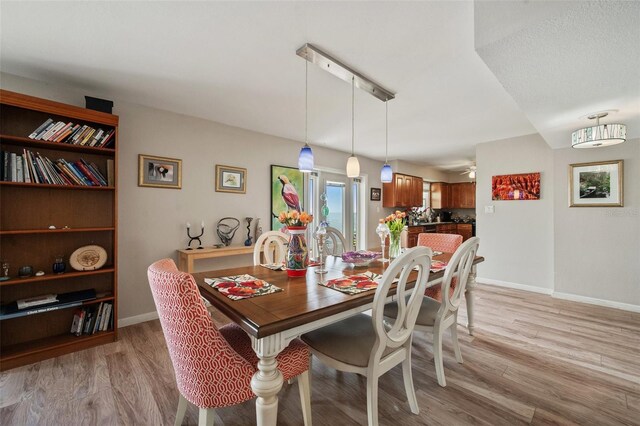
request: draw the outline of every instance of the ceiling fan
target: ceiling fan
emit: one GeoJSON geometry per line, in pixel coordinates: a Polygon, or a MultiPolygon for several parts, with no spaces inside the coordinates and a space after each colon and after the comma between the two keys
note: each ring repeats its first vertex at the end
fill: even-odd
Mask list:
{"type": "Polygon", "coordinates": [[[474,179],[476,176],[476,172],[477,168],[474,162],[473,165],[469,166],[466,170],[459,174],[462,174],[460,175],[468,174],[469,176],[469,178],[474,179]]]}

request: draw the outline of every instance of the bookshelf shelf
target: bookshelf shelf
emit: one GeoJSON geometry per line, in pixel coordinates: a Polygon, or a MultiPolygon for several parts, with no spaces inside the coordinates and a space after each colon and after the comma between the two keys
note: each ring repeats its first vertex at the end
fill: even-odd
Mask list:
{"type": "Polygon", "coordinates": [[[32,183],[14,182],[10,182],[0,181],[0,186],[14,186],[30,188],[45,188],[65,190],[101,190],[112,191],[116,189],[112,186],[95,186],[73,185],[60,185],[46,184],[32,183]]]}
{"type": "Polygon", "coordinates": [[[10,230],[0,231],[0,235],[20,235],[43,234],[70,233],[90,232],[113,231],[115,230],[115,227],[92,227],[90,228],[79,228],[57,229],[32,229],[14,230],[10,230]]]}
{"type": "MultiPolygon", "coordinates": [[[[0,305],[14,306],[15,301],[50,294],[64,294],[93,289],[98,293],[110,296],[86,301],[73,306],[61,305],[56,309],[7,318],[0,322],[0,372],[9,369],[116,340],[118,327],[117,250],[117,186],[63,185],[28,182],[13,182],[2,180],[0,184],[2,199],[0,206],[0,237],[4,240],[0,247],[0,259],[9,263],[10,280],[0,281],[0,305]],[[69,271],[62,274],[50,273],[50,266],[56,257],[68,258],[74,250],[88,244],[95,244],[103,247],[108,254],[108,265],[93,271],[69,271]],[[113,306],[113,330],[89,335],[76,336],[70,332],[77,309],[94,311],[100,302],[107,302],[113,306]],[[48,273],[38,277],[17,278],[18,268],[30,264],[34,271],[43,270],[48,273]],[[70,225],[68,229],[47,229],[51,225],[70,225]]],[[[23,169],[26,161],[51,178],[56,171],[61,175],[66,166],[71,166],[90,180],[80,179],[87,183],[106,180],[109,175],[117,183],[118,135],[118,117],[114,115],[25,95],[0,89],[0,148],[4,158],[11,157],[12,172],[17,170],[18,178],[7,179],[3,173],[0,179],[22,180],[19,165],[13,170],[13,158],[22,156],[23,169]],[[111,132],[110,148],[100,148],[83,145],[31,139],[27,137],[49,119],[111,132]],[[54,162],[59,162],[62,169],[53,166],[54,162]],[[39,153],[38,160],[28,158],[39,153]]],[[[78,181],[69,177],[65,181],[78,181]]]]}
{"type": "Polygon", "coordinates": [[[72,334],[57,335],[18,344],[3,347],[2,353],[0,357],[0,364],[2,364],[4,370],[35,362],[41,359],[49,358],[71,352],[114,341],[116,338],[115,330],[98,332],[92,335],[86,335],[76,336],[72,334]]]}
{"type": "Polygon", "coordinates": [[[23,278],[14,278],[4,281],[0,281],[0,287],[15,285],[27,284],[36,282],[40,282],[76,278],[94,275],[106,274],[115,272],[115,267],[106,267],[92,271],[87,271],[67,272],[60,274],[49,273],[42,276],[35,276],[23,278]]]}
{"type": "Polygon", "coordinates": [[[56,142],[43,141],[35,140],[25,137],[0,134],[0,142],[3,144],[8,144],[17,146],[47,149],[65,151],[80,152],[92,154],[114,156],[115,154],[115,149],[111,148],[101,148],[56,142]]]}

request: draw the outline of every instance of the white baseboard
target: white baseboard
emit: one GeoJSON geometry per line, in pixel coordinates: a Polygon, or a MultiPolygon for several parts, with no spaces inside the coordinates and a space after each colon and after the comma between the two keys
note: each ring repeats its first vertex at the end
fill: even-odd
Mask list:
{"type": "Polygon", "coordinates": [[[158,319],[158,315],[157,311],[154,311],[134,316],[125,318],[119,319],[118,324],[118,328],[120,328],[140,323],[153,320],[158,319]]]}
{"type": "Polygon", "coordinates": [[[578,302],[596,305],[640,313],[640,306],[636,305],[613,301],[571,294],[565,293],[554,292],[551,296],[555,298],[568,300],[578,302]]]}
{"type": "Polygon", "coordinates": [[[487,278],[476,277],[476,282],[479,283],[497,286],[509,288],[526,291],[544,294],[551,295],[554,291],[551,289],[528,285],[521,284],[498,280],[487,278]]]}

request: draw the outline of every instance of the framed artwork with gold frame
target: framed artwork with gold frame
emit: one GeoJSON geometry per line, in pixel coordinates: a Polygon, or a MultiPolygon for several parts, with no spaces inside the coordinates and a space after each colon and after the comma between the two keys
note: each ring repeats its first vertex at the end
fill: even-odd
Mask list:
{"type": "Polygon", "coordinates": [[[246,189],[247,169],[245,168],[236,167],[221,165],[216,165],[215,170],[215,183],[216,185],[215,190],[218,192],[239,193],[246,194],[246,189]]]}
{"type": "Polygon", "coordinates": [[[139,177],[138,186],[145,187],[167,188],[174,189],[181,189],[182,182],[181,178],[182,160],[170,158],[139,154],[139,177]]]}
{"type": "Polygon", "coordinates": [[[611,161],[605,161],[585,163],[569,164],[569,207],[623,207],[623,160],[613,160],[611,161]]]}

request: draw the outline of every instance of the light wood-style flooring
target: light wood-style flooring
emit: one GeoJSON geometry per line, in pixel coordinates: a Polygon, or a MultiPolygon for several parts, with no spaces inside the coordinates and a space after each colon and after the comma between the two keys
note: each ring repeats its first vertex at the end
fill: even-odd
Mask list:
{"type": "MultiPolygon", "coordinates": [[[[625,425],[640,424],[640,314],[559,300],[543,295],[480,285],[477,292],[476,336],[470,337],[464,328],[459,329],[464,364],[456,364],[448,336],[445,340],[445,370],[448,387],[437,386],[432,358],[431,335],[416,334],[413,354],[414,378],[420,409],[420,415],[412,415],[405,399],[401,368],[396,367],[380,379],[380,422],[384,425],[503,425],[536,424],[625,425]]],[[[173,425],[178,396],[173,371],[158,320],[122,328],[118,342],[0,373],[0,425],[50,424],[55,425],[173,425]]],[[[328,369],[314,358],[312,376],[312,412],[314,425],[366,425],[366,391],[364,378],[328,369]]],[[[285,385],[280,393],[279,425],[302,425],[297,384],[285,385]]],[[[215,422],[219,425],[255,425],[255,409],[253,400],[240,405],[217,410],[215,422]]],[[[197,425],[197,409],[189,407],[184,424],[197,425]]],[[[213,312],[216,324],[226,323],[226,318],[213,312]]],[[[459,318],[460,324],[467,324],[463,310],[459,318]]]]}

